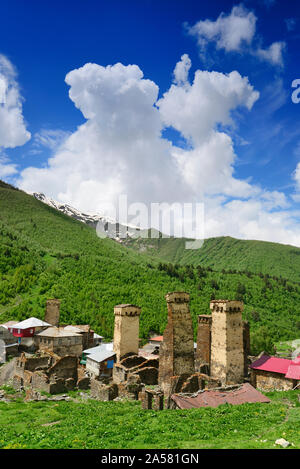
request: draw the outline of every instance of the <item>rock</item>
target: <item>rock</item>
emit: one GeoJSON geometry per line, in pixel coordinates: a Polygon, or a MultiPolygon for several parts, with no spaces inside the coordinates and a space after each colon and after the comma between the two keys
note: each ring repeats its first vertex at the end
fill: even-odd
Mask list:
{"type": "Polygon", "coordinates": [[[284,448],[288,447],[291,444],[288,441],[282,438],[278,439],[275,442],[275,444],[282,446],[284,448]]]}

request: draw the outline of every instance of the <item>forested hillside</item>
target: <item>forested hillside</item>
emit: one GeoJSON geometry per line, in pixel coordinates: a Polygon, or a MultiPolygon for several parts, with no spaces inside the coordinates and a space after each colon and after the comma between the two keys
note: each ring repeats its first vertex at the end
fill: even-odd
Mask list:
{"type": "Polygon", "coordinates": [[[10,319],[21,319],[31,316],[43,317],[46,298],[56,297],[62,300],[61,317],[63,323],[90,323],[95,330],[108,338],[112,337],[114,320],[113,306],[120,303],[134,303],[142,307],[140,334],[141,338],[147,338],[150,332],[162,333],[166,324],[167,314],[164,296],[170,290],[185,290],[191,294],[191,310],[196,334],[197,314],[209,313],[209,302],[211,298],[236,298],[245,301],[244,318],[251,322],[253,352],[272,349],[272,342],[300,337],[300,283],[278,277],[271,271],[272,276],[245,271],[233,270],[216,272],[199,262],[183,266],[163,263],[148,258],[109,239],[99,239],[93,229],[49,207],[23,192],[1,183],[0,188],[0,322],[10,319]]]}
{"type": "Polygon", "coordinates": [[[139,252],[143,252],[154,259],[159,259],[165,262],[177,263],[182,265],[191,264],[211,267],[215,270],[222,271],[223,269],[246,270],[257,273],[271,274],[279,277],[280,276],[291,280],[300,281],[300,248],[292,246],[262,241],[248,240],[241,240],[228,237],[207,238],[200,250],[193,250],[185,249],[185,245],[186,239],[182,238],[136,239],[128,239],[125,244],[129,247],[139,252]]]}

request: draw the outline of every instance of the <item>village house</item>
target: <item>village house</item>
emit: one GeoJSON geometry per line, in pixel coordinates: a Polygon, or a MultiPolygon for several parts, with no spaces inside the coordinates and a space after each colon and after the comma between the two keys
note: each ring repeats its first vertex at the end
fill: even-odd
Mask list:
{"type": "Polygon", "coordinates": [[[83,349],[85,349],[90,348],[94,346],[94,332],[90,327],[89,325],[69,325],[65,326],[60,326],[65,328],[63,329],[68,332],[73,332],[78,334],[82,336],[82,345],[83,349]]]}
{"type": "Polygon", "coordinates": [[[61,357],[69,355],[73,355],[80,357],[82,353],[83,348],[82,343],[82,334],[77,332],[71,331],[66,330],[66,328],[56,327],[50,327],[36,335],[36,344],[39,350],[41,351],[54,353],[61,357]]]}
{"type": "Polygon", "coordinates": [[[81,364],[85,362],[86,366],[86,370],[90,373],[92,377],[101,379],[102,378],[108,378],[112,376],[113,368],[115,360],[116,354],[113,350],[113,342],[99,345],[99,346],[84,350],[82,359],[81,364]]]}
{"type": "Polygon", "coordinates": [[[250,365],[251,373],[251,383],[253,386],[265,391],[278,390],[284,391],[293,389],[300,386],[300,357],[293,360],[267,356],[269,355],[263,355],[250,365]]]}
{"type": "Polygon", "coordinates": [[[41,320],[34,317],[29,318],[8,327],[9,330],[17,340],[19,345],[23,347],[28,350],[35,350],[35,335],[49,326],[47,322],[41,320]]]}

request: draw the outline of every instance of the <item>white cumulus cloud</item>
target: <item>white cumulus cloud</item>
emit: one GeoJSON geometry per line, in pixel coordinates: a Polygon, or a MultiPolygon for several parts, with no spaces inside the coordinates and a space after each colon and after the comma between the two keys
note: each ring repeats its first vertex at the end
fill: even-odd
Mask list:
{"type": "Polygon", "coordinates": [[[27,131],[22,112],[22,99],[17,81],[16,80],[16,72],[14,67],[10,61],[5,56],[0,54],[0,134],[0,148],[13,148],[25,144],[30,138],[30,132],[27,131]]]}
{"type": "Polygon", "coordinates": [[[280,41],[272,43],[269,47],[263,48],[256,45],[256,42],[261,42],[256,34],[256,26],[257,18],[253,12],[249,10],[241,4],[234,6],[229,14],[222,12],[216,20],[205,19],[199,21],[192,26],[186,25],[188,33],[196,38],[199,48],[201,57],[205,59],[207,55],[207,48],[210,43],[214,43],[218,51],[222,49],[226,52],[248,53],[272,64],[272,65],[283,66],[283,54],[286,44],[280,41]]]}
{"type": "Polygon", "coordinates": [[[241,5],[233,7],[231,13],[227,15],[222,12],[215,21],[207,19],[198,21],[195,25],[189,28],[189,33],[197,38],[197,41],[201,49],[205,48],[208,42],[212,41],[215,42],[218,49],[224,49],[227,51],[240,51],[242,48],[244,43],[250,45],[255,34],[257,19],[253,12],[249,11],[241,5]]]}
{"type": "Polygon", "coordinates": [[[117,64],[104,67],[89,63],[67,74],[66,81],[70,87],[69,95],[74,104],[86,118],[86,122],[64,139],[43,168],[28,167],[22,172],[18,183],[23,190],[41,192],[84,211],[102,212],[117,200],[119,194],[126,194],[129,202],[177,202],[204,201],[206,216],[205,236],[228,235],[244,238],[266,239],[292,243],[300,245],[299,231],[293,222],[293,215],[289,215],[289,205],[283,193],[266,191],[246,180],[236,179],[234,172],[236,156],[232,139],[220,126],[236,125],[232,112],[240,107],[250,111],[259,96],[247,79],[236,72],[226,74],[197,70],[191,83],[187,77],[192,63],[185,53],[174,69],[174,82],[163,96],[158,100],[159,88],[153,81],[146,79],[138,66],[117,64]],[[180,148],[164,138],[162,133],[168,126],[176,129],[188,142],[185,148],[180,148]]]}

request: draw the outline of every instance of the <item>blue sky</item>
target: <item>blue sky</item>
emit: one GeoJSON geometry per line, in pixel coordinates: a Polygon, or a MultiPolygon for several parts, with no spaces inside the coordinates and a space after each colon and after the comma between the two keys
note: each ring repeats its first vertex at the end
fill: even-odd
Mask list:
{"type": "MultiPolygon", "coordinates": [[[[292,81],[300,77],[300,2],[292,0],[283,2],[276,0],[234,2],[226,1],[196,2],[192,0],[130,0],[49,2],[12,0],[1,4],[0,52],[2,59],[2,75],[8,80],[8,65],[14,68],[10,75],[10,86],[19,91],[15,106],[21,114],[23,130],[8,143],[0,138],[0,174],[3,179],[19,185],[29,191],[42,190],[51,196],[89,211],[98,210],[117,195],[116,187],[129,192],[130,199],[150,201],[153,191],[160,202],[168,197],[160,188],[164,183],[163,174],[171,174],[167,195],[180,192],[182,201],[198,198],[206,200],[208,217],[207,230],[209,236],[227,234],[239,237],[264,239],[300,245],[299,213],[300,189],[300,133],[300,105],[292,102],[292,81]],[[121,62],[125,66],[136,64],[144,75],[143,87],[149,79],[153,84],[149,96],[157,85],[161,123],[157,124],[158,112],[149,124],[148,114],[141,134],[145,114],[139,114],[142,104],[135,108],[140,97],[132,91],[131,100],[115,101],[116,89],[107,85],[92,96],[90,71],[76,72],[88,62],[105,67],[121,62]],[[199,87],[189,94],[195,105],[195,117],[199,122],[199,128],[190,120],[177,119],[171,112],[180,113],[180,89],[171,94],[171,85],[187,90],[186,83],[176,84],[174,69],[178,62],[187,71],[191,88],[195,72],[219,73],[218,80],[234,71],[238,71],[240,92],[239,98],[233,97],[229,80],[222,109],[216,110],[216,117],[207,128],[200,121],[205,121],[208,113],[214,114],[213,104],[206,109],[202,99],[207,87],[204,74],[199,79],[199,87]],[[211,186],[210,148],[204,138],[196,139],[202,132],[223,134],[231,138],[224,145],[233,147],[233,154],[228,154],[227,163],[221,160],[221,142],[215,159],[216,187],[206,193],[205,184],[211,186]],[[118,105],[127,106],[123,125],[120,121],[111,142],[119,138],[118,147],[111,151],[102,124],[120,111],[118,105]],[[246,231],[236,219],[233,227],[227,223],[215,223],[222,213],[227,216],[240,210],[245,221],[251,220],[246,231]],[[135,179],[148,170],[150,185],[138,184],[134,191],[128,190],[135,184],[130,180],[127,187],[122,175],[136,170],[135,179]],[[111,114],[102,113],[101,92],[111,96],[111,114]],[[96,110],[83,102],[87,89],[91,99],[99,104],[96,110]],[[134,113],[139,125],[127,129],[126,122],[134,113]],[[130,149],[139,147],[142,137],[143,156],[133,155],[130,149]],[[72,172],[72,159],[83,158],[76,171],[72,172]],[[64,77],[71,71],[76,71],[67,84],[64,77]],[[67,178],[61,163],[63,157],[69,172],[67,178]],[[198,156],[191,153],[176,154],[181,151],[198,150],[198,156]],[[240,81],[246,76],[253,91],[240,81]],[[164,159],[164,152],[178,155],[174,158],[164,159]],[[176,185],[181,175],[185,180],[181,188],[176,185]],[[246,27],[240,25],[235,21],[242,16],[246,27]],[[156,140],[156,125],[163,138],[156,140]],[[111,163],[118,170],[110,177],[111,163]],[[195,178],[193,172],[203,172],[203,177],[195,178]],[[232,189],[221,189],[223,175],[226,186],[232,189]],[[153,141],[153,155],[147,153],[153,141]],[[76,129],[87,124],[79,135],[76,129]],[[74,91],[73,99],[68,96],[69,90],[74,91]],[[55,159],[53,168],[48,158],[55,159]],[[189,157],[194,158],[193,164],[188,162],[189,157]],[[125,154],[118,158],[123,147],[125,154]],[[180,173],[176,172],[179,159],[180,173]],[[85,175],[84,166],[90,167],[85,175]],[[80,148],[80,155],[73,149],[80,148]]],[[[138,86],[142,79],[135,74],[133,79],[126,67],[125,75],[114,72],[119,88],[123,80],[134,79],[138,86]]],[[[208,96],[214,104],[218,91],[210,86],[208,96]]],[[[0,122],[5,130],[9,118],[7,112],[0,122]]],[[[105,70],[93,71],[93,80],[97,80],[105,70]]],[[[152,105],[157,108],[157,98],[152,105]]]]}

